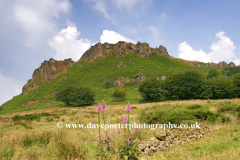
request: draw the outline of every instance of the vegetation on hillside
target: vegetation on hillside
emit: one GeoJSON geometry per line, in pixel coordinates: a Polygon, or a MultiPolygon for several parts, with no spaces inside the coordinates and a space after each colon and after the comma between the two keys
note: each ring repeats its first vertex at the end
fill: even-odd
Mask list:
{"type": "MultiPolygon", "coordinates": [[[[199,91],[195,90],[200,86],[207,87],[213,83],[216,84],[221,84],[222,82],[229,87],[232,87],[228,85],[232,80],[227,82],[217,79],[209,78],[209,82],[201,79],[206,79],[212,67],[204,67],[204,63],[202,68],[192,67],[181,60],[173,59],[163,56],[151,55],[147,58],[142,58],[135,54],[127,54],[117,58],[112,55],[98,61],[90,63],[84,61],[76,62],[72,67],[68,68],[68,72],[46,82],[41,85],[36,89],[25,95],[23,93],[15,97],[11,100],[3,104],[0,113],[1,114],[30,110],[60,106],[65,106],[71,103],[69,102],[65,102],[57,101],[55,94],[69,86],[86,86],[92,90],[95,94],[94,98],[96,102],[104,99],[108,103],[116,103],[116,99],[112,98],[111,92],[115,81],[120,79],[120,77],[128,78],[129,82],[124,84],[124,88],[127,92],[127,98],[121,102],[138,102],[148,100],[159,100],[159,98],[153,97],[148,97],[138,91],[138,83],[134,78],[135,74],[141,73],[145,74],[147,78],[167,76],[165,82],[181,78],[181,84],[178,80],[166,87],[172,87],[173,90],[168,90],[170,92],[165,92],[163,97],[162,91],[167,91],[161,89],[161,100],[184,98],[182,99],[195,98],[197,94],[199,97],[199,91]],[[187,73],[184,75],[180,75],[185,71],[189,71],[189,73],[194,73],[197,75],[190,77],[187,73]],[[184,90],[185,87],[192,88],[187,92],[183,93],[179,93],[180,90],[184,90]],[[174,91],[176,85],[183,85],[178,90],[174,91]],[[191,77],[194,83],[182,83],[186,81],[190,82],[191,77]],[[35,102],[31,105],[26,105],[30,102],[35,102]]],[[[215,93],[219,91],[212,90],[208,91],[199,98],[223,98],[225,97],[215,93]]],[[[76,106],[85,105],[82,103],[75,103],[76,101],[70,104],[76,106]]],[[[225,74],[224,70],[220,75],[225,74]]],[[[151,94],[149,91],[148,96],[151,94]]],[[[224,95],[229,95],[228,93],[224,95]]]]}

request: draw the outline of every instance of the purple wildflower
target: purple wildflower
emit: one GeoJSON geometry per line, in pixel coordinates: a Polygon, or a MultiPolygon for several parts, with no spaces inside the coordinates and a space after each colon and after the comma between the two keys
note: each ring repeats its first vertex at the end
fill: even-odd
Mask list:
{"type": "Polygon", "coordinates": [[[120,133],[120,129],[117,129],[117,132],[120,133]]]}
{"type": "Polygon", "coordinates": [[[106,136],[104,136],[105,141],[106,140],[106,136]]]}
{"type": "Polygon", "coordinates": [[[97,114],[98,113],[101,111],[101,107],[100,102],[97,110],[97,114]]]}
{"type": "Polygon", "coordinates": [[[110,135],[108,133],[107,137],[110,138],[110,135]]]}
{"type": "Polygon", "coordinates": [[[127,112],[131,111],[131,108],[130,103],[128,103],[127,108],[127,112]]]}
{"type": "Polygon", "coordinates": [[[112,135],[110,139],[111,141],[112,139],[112,135]]]}
{"type": "Polygon", "coordinates": [[[139,127],[138,130],[139,132],[141,129],[141,127],[139,127]]]}
{"type": "Polygon", "coordinates": [[[128,122],[128,118],[127,115],[124,119],[124,122],[127,123],[128,122]]]}
{"type": "Polygon", "coordinates": [[[96,140],[99,140],[99,136],[98,139],[96,140]]]}
{"type": "Polygon", "coordinates": [[[135,132],[135,130],[133,128],[131,135],[132,136],[135,132]]]}
{"type": "Polygon", "coordinates": [[[128,143],[127,143],[129,147],[130,143],[130,140],[128,138],[128,143]]]}

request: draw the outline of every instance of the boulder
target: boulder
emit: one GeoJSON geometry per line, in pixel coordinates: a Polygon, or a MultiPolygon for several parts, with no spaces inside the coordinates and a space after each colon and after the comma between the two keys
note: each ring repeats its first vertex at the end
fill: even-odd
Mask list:
{"type": "Polygon", "coordinates": [[[134,76],[134,77],[138,82],[142,81],[147,78],[145,74],[139,73],[134,76]]]}

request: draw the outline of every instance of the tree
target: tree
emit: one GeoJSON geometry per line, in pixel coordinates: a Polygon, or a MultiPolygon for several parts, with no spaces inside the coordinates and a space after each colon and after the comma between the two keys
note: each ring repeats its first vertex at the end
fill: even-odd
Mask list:
{"type": "Polygon", "coordinates": [[[72,94],[74,87],[75,86],[69,86],[65,88],[60,91],[56,94],[56,100],[59,101],[65,102],[69,107],[70,101],[70,96],[69,96],[71,92],[72,94]]]}
{"type": "Polygon", "coordinates": [[[223,73],[227,75],[227,76],[231,76],[237,73],[240,73],[240,66],[235,66],[233,67],[229,65],[230,66],[228,66],[223,69],[223,73]]]}
{"type": "Polygon", "coordinates": [[[126,90],[123,88],[114,88],[111,93],[111,95],[113,98],[113,100],[118,101],[122,101],[126,100],[126,90]]]}
{"type": "Polygon", "coordinates": [[[233,98],[234,96],[234,90],[235,90],[233,82],[231,79],[224,78],[223,76],[219,77],[215,77],[211,79],[207,80],[205,80],[202,86],[202,88],[203,92],[202,92],[200,97],[203,98],[217,98],[215,99],[222,98],[233,98]]]}
{"type": "Polygon", "coordinates": [[[71,93],[70,94],[70,101],[73,103],[82,104],[80,105],[85,104],[93,104],[95,100],[94,98],[95,94],[94,93],[90,88],[86,87],[75,87],[71,93]]]}
{"type": "Polygon", "coordinates": [[[162,97],[164,96],[164,91],[162,87],[163,83],[162,80],[157,80],[156,78],[150,77],[152,78],[148,78],[139,83],[138,89],[140,93],[145,100],[158,100],[162,97]]]}
{"type": "Polygon", "coordinates": [[[203,82],[203,76],[199,73],[196,71],[186,71],[186,72],[175,74],[168,76],[164,81],[164,89],[167,90],[167,96],[171,98],[172,97],[174,97],[182,99],[187,99],[198,98],[201,92],[201,86],[203,82]]]}
{"type": "Polygon", "coordinates": [[[64,102],[68,105],[70,105],[70,103],[85,104],[90,104],[94,103],[95,100],[94,99],[95,94],[94,93],[90,88],[86,87],[73,86],[69,86],[67,87],[56,94],[56,100],[64,102]]]}
{"type": "Polygon", "coordinates": [[[233,79],[233,83],[235,87],[235,95],[238,97],[240,97],[240,73],[238,73],[234,75],[233,79]]]}
{"type": "Polygon", "coordinates": [[[211,69],[208,74],[207,77],[207,79],[215,77],[217,77],[219,74],[217,69],[211,69]]]}

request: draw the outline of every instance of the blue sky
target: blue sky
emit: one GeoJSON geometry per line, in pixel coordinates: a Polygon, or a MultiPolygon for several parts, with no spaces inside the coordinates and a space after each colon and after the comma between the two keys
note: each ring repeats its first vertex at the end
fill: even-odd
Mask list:
{"type": "Polygon", "coordinates": [[[201,61],[206,62],[217,62],[224,61],[229,62],[233,61],[235,64],[240,65],[240,41],[239,36],[240,20],[239,22],[240,13],[239,9],[240,1],[234,0],[225,1],[217,0],[176,0],[172,1],[156,0],[33,0],[0,0],[0,7],[0,105],[14,96],[21,93],[22,88],[32,76],[33,71],[40,66],[43,61],[52,58],[59,60],[71,58],[76,62],[86,50],[92,45],[98,42],[105,43],[103,42],[115,43],[121,40],[134,43],[139,42],[147,42],[152,47],[165,46],[171,56],[184,59],[201,61]]]}

